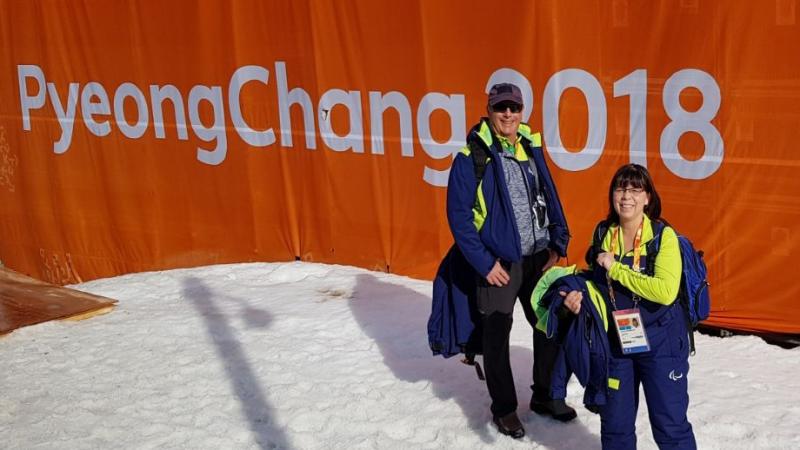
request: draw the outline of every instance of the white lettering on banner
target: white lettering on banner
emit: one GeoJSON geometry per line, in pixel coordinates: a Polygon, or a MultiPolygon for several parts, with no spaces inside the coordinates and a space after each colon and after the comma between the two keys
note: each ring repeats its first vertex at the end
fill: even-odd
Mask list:
{"type": "Polygon", "coordinates": [[[664,84],[663,99],[664,108],[671,121],[662,132],[660,142],[660,150],[665,166],[679,177],[696,180],[708,178],[720,168],[724,154],[724,143],[718,130],[711,122],[719,110],[721,99],[720,89],[715,80],[708,73],[694,69],[684,69],[673,74],[664,84]],[[695,161],[687,161],[679,154],[678,143],[680,136],[688,132],[697,132],[702,138],[705,145],[705,151],[702,157],[695,161]],[[703,96],[703,103],[697,111],[693,112],[686,111],[681,105],[679,99],[681,91],[694,86],[703,96]]]}
{"type": "Polygon", "coordinates": [[[543,107],[544,139],[548,151],[554,163],[559,167],[566,170],[575,171],[585,170],[594,165],[599,159],[604,149],[607,127],[607,110],[602,88],[596,78],[584,70],[578,69],[565,69],[553,75],[547,83],[543,95],[543,107]],[[562,93],[569,88],[576,88],[582,92],[587,102],[589,118],[588,137],[585,147],[577,152],[570,152],[564,146],[561,139],[559,120],[559,106],[562,93]]]}
{"type": "Polygon", "coordinates": [[[225,126],[222,92],[219,86],[206,87],[198,84],[191,89],[189,97],[189,114],[191,127],[199,139],[209,143],[216,141],[216,146],[212,151],[197,147],[197,159],[209,165],[218,165],[225,159],[227,152],[227,140],[225,126]],[[214,115],[214,123],[209,127],[205,126],[199,118],[199,105],[202,100],[211,105],[214,115]]]}
{"type": "Polygon", "coordinates": [[[111,130],[108,120],[100,122],[94,120],[94,115],[110,115],[110,109],[109,100],[105,89],[100,83],[94,82],[89,82],[84,87],[81,94],[81,109],[83,119],[89,131],[96,136],[101,137],[108,135],[111,130]],[[97,98],[99,102],[94,102],[92,98],[97,98]]]}
{"type": "Polygon", "coordinates": [[[116,122],[121,132],[127,137],[131,139],[137,139],[144,135],[148,125],[149,117],[148,109],[144,95],[140,89],[132,83],[124,83],[119,86],[114,95],[114,113],[116,122]],[[124,102],[126,97],[131,97],[136,102],[138,113],[137,123],[133,126],[129,125],[125,117],[124,108],[124,102]]]}
{"type": "Polygon", "coordinates": [[[400,126],[400,132],[401,154],[405,157],[414,157],[411,112],[409,103],[404,95],[398,92],[394,91],[384,94],[372,90],[369,94],[370,107],[369,105],[371,130],[371,153],[384,155],[383,113],[389,108],[394,108],[397,112],[399,116],[400,126]]]}
{"type": "Polygon", "coordinates": [[[320,122],[319,126],[322,139],[330,149],[340,152],[352,149],[356,153],[364,153],[361,102],[361,97],[359,91],[346,91],[339,89],[332,89],[325,92],[320,98],[318,106],[320,122]],[[337,135],[332,128],[332,112],[336,105],[341,105],[348,109],[350,129],[346,135],[342,136],[337,135]]]}
{"type": "Polygon", "coordinates": [[[54,83],[47,83],[47,88],[62,132],[60,139],[54,145],[54,153],[60,154],[66,151],[70,147],[74,125],[74,120],[79,88],[79,83],[70,83],[68,90],[67,103],[66,111],[63,107],[55,87],[54,83]]]}
{"type": "MultiPolygon", "coordinates": [[[[76,110],[80,106],[84,124],[92,134],[103,138],[111,132],[111,122],[104,117],[112,114],[111,102],[104,86],[97,82],[89,82],[82,88],[79,106],[77,97],[80,86],[77,82],[69,85],[66,108],[63,107],[55,84],[47,83],[41,67],[30,65],[18,65],[18,72],[23,129],[31,130],[30,111],[44,107],[49,91],[51,102],[62,127],[62,136],[54,146],[55,153],[64,153],[70,146],[76,110]],[[38,84],[37,94],[28,91],[28,79],[38,84]]],[[[177,137],[181,140],[188,140],[183,94],[173,85],[149,85],[150,109],[143,92],[133,83],[124,82],[114,91],[113,110],[116,125],[127,138],[136,139],[144,135],[149,124],[149,111],[152,111],[154,135],[158,139],[166,139],[162,106],[167,100],[173,105],[177,137]],[[136,122],[132,125],[125,116],[125,101],[129,98],[135,102],[137,113],[136,122]]],[[[417,125],[420,132],[420,144],[427,155],[434,159],[442,159],[454,155],[462,145],[465,133],[464,96],[460,94],[447,95],[434,92],[424,95],[418,109],[417,125]],[[430,131],[430,115],[437,110],[443,110],[450,118],[450,137],[444,144],[433,141],[430,131]]],[[[320,132],[322,140],[331,150],[364,153],[362,98],[360,92],[331,89],[320,96],[317,113],[320,118],[320,132]],[[346,135],[340,136],[332,130],[331,113],[338,106],[347,108],[349,129],[346,135]]],[[[220,86],[195,85],[189,92],[187,106],[191,128],[198,139],[215,145],[210,149],[197,147],[197,160],[213,166],[222,163],[227,155],[227,140],[223,91],[220,86]],[[211,106],[214,122],[208,126],[200,120],[200,106],[204,102],[211,106]]],[[[293,140],[290,107],[297,104],[303,111],[306,148],[316,149],[316,128],[314,108],[310,95],[299,86],[289,90],[285,64],[278,60],[275,65],[278,106],[282,147],[293,147],[293,140]]],[[[414,157],[411,110],[408,100],[402,93],[395,91],[384,94],[375,91],[369,93],[370,121],[373,131],[371,152],[384,155],[383,128],[384,112],[391,107],[398,111],[401,133],[401,154],[405,157],[414,157]]],[[[245,143],[257,148],[275,144],[276,138],[272,127],[262,131],[254,130],[244,119],[241,109],[241,89],[249,82],[269,83],[269,70],[259,66],[243,66],[234,72],[228,86],[228,105],[235,130],[245,143]]],[[[425,166],[423,178],[433,186],[446,186],[448,170],[438,171],[425,166]]]]}
{"type": "MultiPolygon", "coordinates": [[[[420,144],[427,155],[434,159],[442,159],[454,156],[465,144],[466,131],[465,126],[465,104],[463,95],[456,95],[448,96],[444,94],[433,92],[425,95],[418,106],[417,117],[417,125],[420,144]],[[444,143],[438,143],[432,137],[430,129],[430,116],[437,108],[444,111],[449,115],[451,132],[448,141],[444,143]]],[[[445,170],[436,170],[426,166],[424,169],[423,178],[426,182],[434,186],[446,186],[449,174],[449,168],[445,170]]]]}
{"type": "MultiPolygon", "coordinates": [[[[666,167],[680,178],[696,180],[708,178],[720,168],[724,155],[724,143],[720,132],[711,122],[718,112],[721,101],[720,89],[713,77],[707,73],[696,69],[684,69],[673,74],[664,85],[663,94],[664,109],[671,121],[662,132],[660,142],[660,153],[666,167]],[[694,162],[683,158],[678,149],[678,139],[687,132],[697,132],[703,139],[705,147],[703,156],[694,162]],[[701,92],[704,101],[700,109],[694,112],[686,111],[679,102],[680,92],[692,86],[701,92]]],[[[543,120],[546,147],[555,164],[565,170],[575,171],[588,169],[596,163],[603,151],[607,128],[606,103],[599,83],[594,76],[580,69],[566,69],[552,75],[545,88],[543,106],[543,120]],[[585,95],[589,112],[589,132],[586,146],[577,153],[567,152],[561,141],[558,114],[561,95],[568,86],[578,88],[585,95]]],[[[647,72],[643,69],[638,69],[614,83],[614,97],[630,95],[630,162],[646,165],[646,114],[647,72]]]]}
{"type": "Polygon", "coordinates": [[[263,147],[271,145],[275,142],[275,136],[272,128],[260,132],[253,129],[246,123],[241,113],[240,92],[245,83],[252,81],[260,81],[266,85],[268,85],[269,71],[262,67],[258,66],[245,66],[236,70],[231,78],[229,85],[229,107],[231,115],[231,119],[238,134],[247,144],[256,147],[263,147]]]}
{"type": "Polygon", "coordinates": [[[630,96],[629,111],[630,111],[629,130],[630,142],[629,146],[630,158],[630,162],[647,167],[646,148],[646,111],[647,89],[647,72],[643,69],[639,69],[632,72],[623,78],[615,82],[613,88],[613,97],[630,96]]]}
{"type": "Polygon", "coordinates": [[[155,133],[155,137],[159,139],[165,139],[164,125],[162,107],[164,101],[168,99],[172,104],[175,114],[175,120],[178,139],[183,140],[188,140],[188,135],[182,96],[179,90],[174,85],[168,85],[161,87],[151,84],[150,89],[153,116],[155,133]]]}
{"type": "Polygon", "coordinates": [[[294,88],[288,92],[288,86],[285,63],[279,61],[275,63],[279,116],[281,131],[281,145],[284,147],[293,147],[290,107],[295,104],[299,105],[303,111],[306,142],[306,149],[316,149],[315,127],[314,116],[314,109],[309,95],[306,91],[299,87],[294,88]]]}
{"type": "Polygon", "coordinates": [[[23,122],[23,130],[31,131],[30,114],[30,110],[42,108],[45,104],[46,98],[46,91],[44,73],[38,66],[32,65],[18,65],[18,78],[20,97],[22,124],[23,122]],[[27,78],[34,78],[38,85],[38,92],[34,97],[28,94],[27,78]]]}
{"type": "MultiPolygon", "coordinates": [[[[128,139],[140,139],[148,130],[152,111],[153,132],[156,139],[166,139],[163,105],[168,101],[172,106],[177,139],[188,140],[187,119],[195,136],[212,148],[196,147],[196,160],[209,165],[219,165],[226,159],[228,142],[225,112],[226,99],[234,129],[243,142],[252,147],[269,147],[278,140],[272,127],[257,131],[246,122],[241,108],[243,87],[252,82],[269,86],[269,69],[254,65],[242,66],[235,70],[229,81],[227,93],[219,86],[194,85],[186,97],[175,85],[149,85],[149,99],[138,86],[124,81],[114,91],[110,100],[106,89],[100,82],[68,83],[66,95],[59,93],[56,84],[47,81],[43,70],[37,65],[17,65],[23,131],[32,131],[31,112],[43,108],[49,99],[62,132],[52,148],[57,155],[66,152],[71,145],[78,107],[87,131],[98,137],[110,135],[112,107],[116,126],[128,139]],[[212,111],[213,123],[202,123],[200,109],[207,104],[212,111]],[[136,117],[126,117],[125,103],[131,99],[135,105],[136,117]]],[[[679,177],[693,180],[708,178],[720,168],[724,155],[724,144],[720,132],[711,122],[719,111],[722,94],[712,75],[696,69],[683,69],[669,77],[663,88],[663,107],[670,121],[660,134],[660,155],[666,167],[679,177]],[[678,148],[679,137],[690,132],[700,134],[705,146],[702,157],[691,161],[684,159],[678,148]],[[696,112],[684,110],[679,101],[682,90],[694,87],[701,93],[704,102],[696,112]]],[[[542,110],[545,147],[556,165],[567,171],[585,170],[596,164],[603,152],[606,140],[608,116],[605,95],[597,78],[582,69],[568,68],[553,74],[544,87],[542,110]],[[558,111],[563,93],[570,88],[578,89],[586,99],[589,123],[586,145],[578,151],[568,151],[562,144],[558,111]]],[[[369,91],[367,103],[370,125],[370,155],[385,154],[384,120],[388,109],[397,111],[401,157],[414,157],[414,123],[417,131],[417,141],[427,157],[436,160],[454,157],[463,145],[466,134],[465,99],[464,94],[429,92],[422,97],[416,109],[416,121],[408,98],[400,91],[369,91]],[[432,138],[431,117],[438,110],[443,111],[449,118],[449,137],[442,143],[432,138]]],[[[299,85],[290,89],[285,62],[275,61],[274,69],[281,148],[293,148],[292,106],[301,108],[306,149],[315,150],[317,145],[317,125],[315,117],[319,117],[319,136],[326,147],[337,152],[365,153],[364,114],[361,91],[333,88],[322,93],[315,108],[312,97],[299,85]],[[333,129],[332,114],[347,111],[347,133],[340,136],[333,129]]],[[[629,96],[630,120],[630,161],[647,165],[647,70],[637,69],[613,83],[614,98],[629,96]]],[[[520,87],[525,105],[523,120],[528,120],[535,108],[533,89],[525,76],[514,69],[501,68],[491,73],[486,85],[486,93],[494,83],[511,82],[520,87]]],[[[446,186],[450,169],[440,170],[424,165],[422,177],[431,186],[446,186]]]]}

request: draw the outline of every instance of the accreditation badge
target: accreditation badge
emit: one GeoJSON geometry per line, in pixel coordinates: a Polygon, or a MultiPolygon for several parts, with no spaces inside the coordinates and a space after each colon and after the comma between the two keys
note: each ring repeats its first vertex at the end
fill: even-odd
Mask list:
{"type": "Polygon", "coordinates": [[[627,309],[625,310],[619,310],[612,313],[614,321],[618,334],[623,354],[630,354],[648,352],[650,348],[640,313],[638,309],[627,309]]]}

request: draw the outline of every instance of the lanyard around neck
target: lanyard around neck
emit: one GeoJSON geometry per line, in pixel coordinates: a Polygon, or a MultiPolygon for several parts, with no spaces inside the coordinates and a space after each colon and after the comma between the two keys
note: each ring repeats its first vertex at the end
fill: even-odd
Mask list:
{"type": "MultiPolygon", "coordinates": [[[[637,272],[641,271],[640,265],[641,253],[640,243],[642,237],[644,218],[636,231],[633,243],[633,256],[632,269],[637,272]]],[[[615,259],[617,259],[616,252],[621,226],[620,224],[613,231],[610,251],[615,259]]],[[[614,310],[617,310],[616,304],[616,300],[612,281],[610,277],[610,269],[606,273],[606,279],[609,290],[609,294],[614,310]]],[[[633,293],[634,309],[638,308],[639,297],[633,293]]],[[[624,255],[624,245],[622,245],[622,250],[620,253],[619,261],[621,261],[624,255]]]]}

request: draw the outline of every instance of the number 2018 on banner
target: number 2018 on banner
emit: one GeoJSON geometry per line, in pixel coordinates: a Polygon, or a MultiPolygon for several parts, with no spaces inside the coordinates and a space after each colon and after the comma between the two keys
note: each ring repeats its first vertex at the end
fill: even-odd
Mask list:
{"type": "MultiPolygon", "coordinates": [[[[661,132],[660,141],[660,155],[666,167],[677,176],[687,179],[705,179],[717,171],[722,163],[724,152],[724,144],[720,132],[711,122],[719,110],[721,99],[720,89],[714,78],[706,72],[695,69],[683,69],[671,75],[664,84],[662,95],[663,108],[670,120],[661,132]],[[687,160],[679,152],[678,143],[681,135],[691,132],[696,133],[702,138],[704,149],[702,156],[695,160],[687,160]],[[681,92],[688,88],[696,88],[702,94],[702,105],[695,111],[688,111],[681,104],[679,99],[681,92]]],[[[607,130],[607,112],[606,99],[599,81],[589,72],[572,68],[555,73],[548,81],[544,90],[542,104],[545,145],[554,163],[563,170],[576,171],[588,169],[598,161],[604,148],[607,130]],[[588,135],[584,148],[577,151],[568,151],[562,143],[559,120],[559,105],[562,94],[569,88],[578,89],[586,99],[588,108],[588,135]]],[[[630,117],[629,129],[630,137],[630,161],[646,166],[647,142],[646,135],[647,85],[647,73],[645,69],[637,69],[615,82],[613,88],[613,97],[629,97],[630,117]]],[[[510,82],[519,85],[526,105],[533,105],[533,92],[527,79],[520,73],[512,69],[505,68],[494,71],[487,84],[487,89],[497,82],[510,82]]],[[[531,113],[531,108],[526,108],[522,120],[526,123],[531,113]]]]}

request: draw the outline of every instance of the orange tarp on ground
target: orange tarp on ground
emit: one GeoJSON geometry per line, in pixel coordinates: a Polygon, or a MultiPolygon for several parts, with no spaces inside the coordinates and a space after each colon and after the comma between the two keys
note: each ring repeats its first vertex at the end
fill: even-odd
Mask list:
{"type": "Polygon", "coordinates": [[[107,312],[115,305],[115,300],[87,293],[42,282],[20,274],[0,266],[0,335],[8,333],[18,328],[57,319],[70,319],[85,318],[90,316],[107,312]]]}
{"type": "Polygon", "coordinates": [[[800,333],[800,309],[794,306],[800,290],[794,280],[800,218],[800,161],[796,150],[800,103],[800,33],[796,1],[561,0],[518,2],[501,11],[495,3],[479,1],[143,1],[107,2],[96,0],[61,2],[0,0],[0,259],[10,268],[59,284],[138,271],[229,262],[301,260],[348,264],[428,278],[452,242],[444,215],[447,171],[470,126],[485,112],[485,87],[495,81],[515,81],[527,92],[526,120],[544,135],[545,150],[564,203],[573,238],[568,262],[580,262],[594,224],[605,215],[607,183],[617,167],[631,161],[648,165],[662,194],[665,217],[707,253],[713,301],[711,324],[740,329],[800,333]]]}

